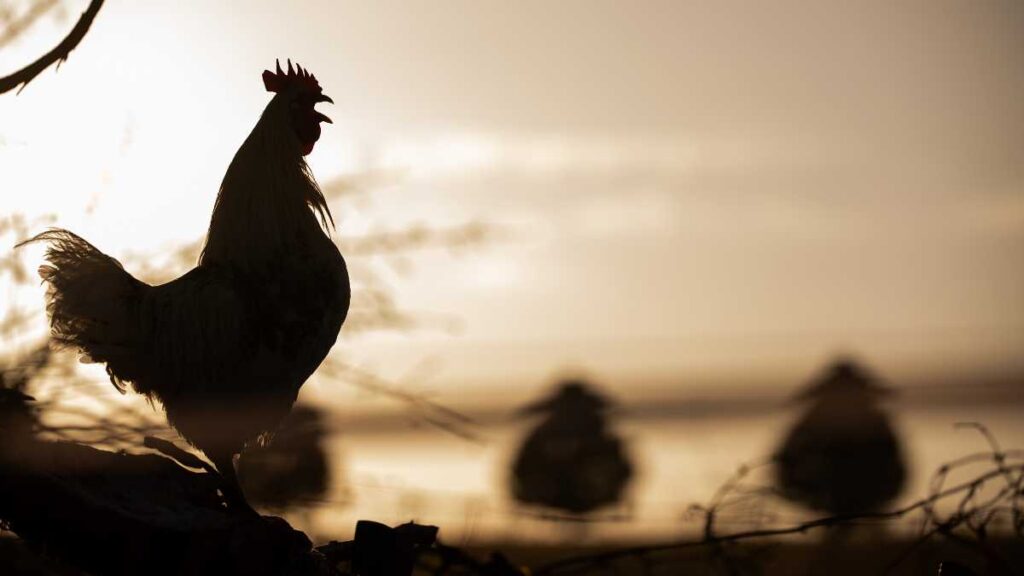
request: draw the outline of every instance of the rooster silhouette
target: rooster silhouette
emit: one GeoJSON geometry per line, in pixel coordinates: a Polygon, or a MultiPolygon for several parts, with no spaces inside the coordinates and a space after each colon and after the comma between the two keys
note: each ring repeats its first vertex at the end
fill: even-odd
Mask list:
{"type": "Polygon", "coordinates": [[[234,457],[248,445],[265,442],[290,410],[304,381],[315,371],[335,343],[349,307],[351,293],[346,263],[328,234],[334,222],[325,199],[304,159],[321,135],[320,123],[332,121],[313,107],[319,102],[331,102],[313,75],[288,60],[288,71],[263,71],[264,88],[275,94],[230,164],[221,184],[198,266],[172,282],[153,287],[131,276],[118,262],[68,230],[51,229],[27,241],[48,243],[40,275],[48,286],[47,305],[53,342],[80,350],[85,361],[104,363],[112,384],[123,393],[127,387],[163,405],[169,421],[187,441],[205,453],[223,477],[223,495],[230,511],[255,514],[244,498],[234,470],[234,457]]]}

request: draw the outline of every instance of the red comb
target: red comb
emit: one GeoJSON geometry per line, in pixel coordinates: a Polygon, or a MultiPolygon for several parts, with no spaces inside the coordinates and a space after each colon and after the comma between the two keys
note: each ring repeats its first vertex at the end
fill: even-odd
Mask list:
{"type": "Polygon", "coordinates": [[[267,91],[278,93],[293,85],[297,85],[308,91],[316,93],[321,93],[322,89],[315,77],[296,63],[294,69],[289,58],[287,73],[283,72],[280,66],[279,60],[276,60],[276,72],[265,70],[262,75],[265,87],[267,91]]]}

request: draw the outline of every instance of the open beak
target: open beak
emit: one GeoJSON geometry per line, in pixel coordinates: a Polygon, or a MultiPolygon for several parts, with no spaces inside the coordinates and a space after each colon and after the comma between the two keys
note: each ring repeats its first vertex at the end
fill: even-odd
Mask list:
{"type": "MultiPolygon", "coordinates": [[[[326,123],[333,124],[332,120],[328,117],[318,111],[314,110],[314,117],[317,121],[326,123]]],[[[323,94],[320,94],[315,101],[317,103],[323,102],[327,102],[334,105],[334,101],[330,97],[323,94]]]]}

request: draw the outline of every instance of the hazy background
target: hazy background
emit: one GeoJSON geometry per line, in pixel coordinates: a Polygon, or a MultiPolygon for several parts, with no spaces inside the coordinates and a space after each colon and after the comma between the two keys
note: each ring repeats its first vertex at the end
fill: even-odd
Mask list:
{"type": "MultiPolygon", "coordinates": [[[[408,502],[450,489],[465,518],[484,518],[503,501],[502,467],[517,429],[507,415],[568,370],[592,376],[625,405],[625,427],[650,463],[636,492],[650,510],[681,509],[719,484],[738,463],[762,457],[787,423],[781,402],[836,353],[853,353],[906,393],[908,442],[922,470],[962,447],[943,435],[957,419],[988,420],[1007,445],[1024,442],[1019,398],[1024,364],[1024,15],[1019,1],[705,2],[167,2],[109,1],[68,63],[39,77],[18,96],[0,96],[0,213],[47,214],[118,258],[161,254],[203,236],[221,176],[268,100],[259,75],[278,58],[292,58],[311,70],[337,105],[325,111],[334,119],[308,161],[322,184],[357,190],[332,205],[341,240],[418,223],[437,227],[479,220],[493,227],[489,240],[469,249],[413,252],[376,269],[398,304],[421,320],[416,329],[343,336],[335,352],[409,390],[481,417],[482,445],[408,426],[405,406],[322,377],[307,384],[302,397],[335,413],[338,465],[357,491],[345,514],[383,519],[392,497],[396,519],[412,515],[408,502]],[[692,409],[694,397],[716,400],[692,409]]],[[[45,52],[65,34],[87,2],[67,2],[17,40],[0,45],[0,74],[7,74],[45,52]]],[[[4,285],[0,290],[12,310],[41,310],[41,291],[4,285]]]]}

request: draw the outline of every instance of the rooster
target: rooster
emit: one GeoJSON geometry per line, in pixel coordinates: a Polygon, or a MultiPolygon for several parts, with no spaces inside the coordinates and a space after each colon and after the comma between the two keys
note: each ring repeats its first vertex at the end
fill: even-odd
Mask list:
{"type": "Polygon", "coordinates": [[[290,410],[304,381],[315,371],[335,343],[349,307],[351,293],[346,263],[328,233],[334,222],[325,198],[305,161],[321,134],[321,122],[332,122],[313,105],[333,101],[324,94],[314,75],[288,61],[288,71],[263,71],[264,87],[274,94],[251,133],[238,150],[223,177],[198,266],[169,284],[151,286],[131,276],[118,262],[68,230],[51,229],[27,241],[48,243],[40,274],[47,286],[47,309],[54,342],[80,351],[86,361],[103,363],[113,385],[123,394],[128,387],[165,407],[169,424],[210,459],[223,479],[223,495],[229,510],[254,515],[237,481],[233,458],[247,446],[266,441],[290,410]]]}

